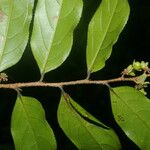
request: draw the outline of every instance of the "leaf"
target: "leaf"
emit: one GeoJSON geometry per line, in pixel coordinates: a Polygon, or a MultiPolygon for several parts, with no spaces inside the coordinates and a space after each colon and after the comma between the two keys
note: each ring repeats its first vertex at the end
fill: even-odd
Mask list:
{"type": "Polygon", "coordinates": [[[87,52],[86,55],[88,71],[90,73],[95,72],[101,69],[105,66],[105,61],[110,57],[113,45],[115,44],[118,38],[128,19],[129,13],[129,8],[128,1],[126,0],[102,0],[102,1],[99,7],[93,17],[89,25],[88,32],[87,52]]]}
{"type": "Polygon", "coordinates": [[[30,97],[26,97],[22,96],[17,98],[15,106],[12,114],[11,127],[11,131],[14,141],[16,150],[31,150],[29,149],[38,150],[56,150],[56,143],[55,138],[53,132],[45,118],[45,115],[44,110],[39,102],[35,99],[30,97]]]}
{"type": "Polygon", "coordinates": [[[149,150],[150,148],[150,142],[149,144],[150,138],[150,103],[149,99],[145,97],[142,93],[133,88],[129,87],[120,87],[116,88],[113,88],[113,89],[116,94],[115,95],[112,91],[111,94],[111,100],[113,112],[115,119],[119,125],[128,137],[140,147],[140,149],[145,150],[149,150]]]}
{"type": "Polygon", "coordinates": [[[69,96],[65,95],[65,98],[63,95],[61,98],[58,110],[58,121],[60,126],[63,130],[69,139],[76,145],[78,149],[93,150],[116,150],[120,149],[120,144],[118,138],[113,130],[107,127],[100,122],[83,109],[83,108],[73,101],[69,96]],[[83,118],[87,118],[91,120],[91,122],[94,122],[99,125],[96,125],[92,123],[83,118]]]}
{"type": "Polygon", "coordinates": [[[1,0],[0,3],[0,72],[12,66],[18,62],[23,54],[24,51],[27,44],[29,33],[29,26],[32,16],[32,10],[34,2],[34,0],[1,0]]]}
{"type": "Polygon", "coordinates": [[[82,0],[39,0],[36,10],[32,37],[31,43],[32,49],[33,54],[40,69],[41,74],[44,74],[56,68],[62,64],[66,59],[70,53],[73,41],[73,32],[78,23],[81,16],[82,10],[82,0]]]}

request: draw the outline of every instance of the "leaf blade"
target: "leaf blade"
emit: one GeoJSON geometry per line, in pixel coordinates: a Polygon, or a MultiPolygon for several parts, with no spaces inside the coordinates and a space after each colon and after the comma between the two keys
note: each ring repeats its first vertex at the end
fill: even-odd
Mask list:
{"type": "Polygon", "coordinates": [[[115,44],[128,19],[129,13],[129,5],[127,0],[102,0],[101,4],[100,5],[89,24],[88,31],[88,39],[86,52],[86,56],[88,72],[90,73],[95,72],[101,69],[105,66],[105,61],[110,57],[113,45],[115,44]]]}
{"type": "Polygon", "coordinates": [[[13,112],[11,122],[11,131],[14,141],[16,150],[22,150],[31,149],[40,150],[43,148],[46,150],[47,150],[51,149],[56,150],[56,143],[54,135],[52,130],[48,124],[45,118],[45,114],[44,110],[39,102],[35,99],[30,97],[26,97],[22,96],[17,98],[15,106],[13,112]]]}
{"type": "Polygon", "coordinates": [[[32,16],[32,12],[34,1],[34,0],[28,1],[30,0],[13,0],[15,1],[7,0],[1,0],[0,11],[0,27],[1,25],[0,32],[0,72],[12,66],[18,62],[21,58],[27,44],[29,33],[29,27],[31,20],[32,16]]]}
{"type": "Polygon", "coordinates": [[[82,5],[82,0],[72,0],[74,1],[66,0],[42,0],[38,3],[35,15],[34,25],[31,43],[32,51],[40,70],[41,74],[44,74],[56,68],[62,64],[65,61],[69,54],[71,50],[73,39],[73,32],[78,23],[81,16],[83,4],[82,5]],[[48,10],[47,6],[51,7],[48,10]]]}
{"type": "Polygon", "coordinates": [[[150,140],[150,121],[149,123],[150,115],[150,103],[149,99],[145,97],[142,93],[133,88],[129,87],[119,87],[117,88],[113,88],[116,94],[114,94],[112,91],[111,96],[111,100],[113,112],[115,119],[119,125],[128,137],[134,142],[142,149],[146,150],[150,149],[150,145],[148,141],[150,140]],[[118,96],[116,96],[117,93],[118,96]]]}
{"type": "Polygon", "coordinates": [[[109,150],[116,150],[120,148],[120,144],[118,139],[116,135],[112,129],[105,128],[106,126],[104,125],[92,116],[87,112],[80,106],[74,101],[69,97],[67,96],[68,98],[62,96],[60,102],[58,110],[58,121],[60,126],[71,141],[76,145],[78,149],[82,149],[91,150],[91,149],[98,150],[108,149],[109,150]],[[87,117],[93,121],[98,123],[102,126],[97,126],[91,123],[90,123],[82,118],[73,107],[75,107],[82,115],[87,117]],[[70,105],[69,103],[70,100],[70,105]]]}

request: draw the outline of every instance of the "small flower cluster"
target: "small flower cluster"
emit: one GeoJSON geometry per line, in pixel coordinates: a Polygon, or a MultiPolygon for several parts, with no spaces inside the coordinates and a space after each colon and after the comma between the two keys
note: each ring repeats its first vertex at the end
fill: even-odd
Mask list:
{"type": "Polygon", "coordinates": [[[126,76],[124,75],[129,76],[137,76],[136,72],[137,73],[138,72],[142,72],[142,74],[136,78],[135,83],[136,81],[136,85],[135,88],[140,91],[145,95],[147,94],[145,90],[143,89],[145,88],[149,85],[147,84],[150,84],[150,82],[148,82],[146,81],[147,77],[147,74],[150,74],[150,67],[149,69],[148,64],[150,63],[142,61],[141,62],[137,61],[132,61],[134,62],[125,69],[124,70],[122,73],[122,77],[126,76]]]}
{"type": "Polygon", "coordinates": [[[124,70],[122,73],[123,77],[124,75],[135,76],[136,76],[136,72],[138,71],[142,72],[140,71],[144,71],[146,74],[147,72],[150,73],[150,68],[148,68],[148,64],[150,63],[142,61],[141,62],[137,61],[132,61],[134,62],[125,69],[124,70]]]}
{"type": "Polygon", "coordinates": [[[147,94],[145,90],[143,89],[149,86],[147,85],[150,84],[150,82],[148,82],[146,81],[147,77],[147,76],[144,72],[143,74],[137,77],[136,79],[136,83],[135,88],[140,91],[145,95],[147,94]]]}
{"type": "Polygon", "coordinates": [[[0,73],[0,82],[4,81],[8,81],[8,77],[6,73],[0,73]]]}

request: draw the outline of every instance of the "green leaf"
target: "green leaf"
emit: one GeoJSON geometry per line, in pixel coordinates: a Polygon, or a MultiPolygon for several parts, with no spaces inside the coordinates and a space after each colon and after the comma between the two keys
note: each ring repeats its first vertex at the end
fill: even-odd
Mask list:
{"type": "Polygon", "coordinates": [[[111,92],[111,100],[113,112],[115,119],[119,125],[128,137],[140,147],[140,149],[145,150],[149,150],[150,148],[150,104],[150,100],[147,98],[140,92],[133,88],[129,87],[120,87],[116,88],[113,88],[114,92],[111,92]]]}
{"type": "Polygon", "coordinates": [[[14,141],[16,150],[31,150],[29,149],[38,150],[56,150],[56,143],[55,138],[53,132],[45,118],[45,115],[44,110],[41,105],[36,99],[29,97],[21,97],[19,96],[16,101],[16,103],[13,111],[11,123],[11,131],[14,141]]]}
{"type": "Polygon", "coordinates": [[[29,26],[32,16],[32,10],[34,2],[34,0],[0,0],[0,72],[12,66],[18,62],[23,54],[24,51],[27,44],[29,33],[29,26]]]}
{"type": "Polygon", "coordinates": [[[61,127],[69,139],[76,145],[78,149],[93,150],[116,150],[120,149],[120,144],[118,138],[113,130],[107,127],[100,122],[92,116],[87,112],[80,106],[75,102],[67,95],[64,96],[66,97],[62,96],[61,98],[58,110],[58,121],[61,127]],[[87,118],[91,120],[90,122],[86,120],[85,118],[87,118]],[[95,122],[95,124],[91,123],[91,122],[95,122]]]}
{"type": "Polygon", "coordinates": [[[44,74],[56,68],[62,64],[66,59],[70,53],[73,41],[73,32],[78,23],[81,16],[83,4],[82,5],[82,0],[39,0],[36,10],[32,37],[31,43],[32,49],[33,54],[40,69],[41,74],[44,74]]]}
{"type": "Polygon", "coordinates": [[[93,17],[89,25],[88,32],[87,52],[86,56],[87,58],[87,62],[88,72],[90,73],[95,72],[101,69],[105,66],[105,61],[110,57],[113,45],[115,44],[118,38],[128,19],[129,13],[129,5],[127,0],[102,0],[102,1],[99,7],[93,17]]]}

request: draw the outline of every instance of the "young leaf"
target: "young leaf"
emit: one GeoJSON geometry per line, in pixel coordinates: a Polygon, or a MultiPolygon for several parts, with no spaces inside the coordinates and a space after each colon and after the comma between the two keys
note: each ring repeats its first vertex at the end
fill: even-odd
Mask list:
{"type": "Polygon", "coordinates": [[[117,88],[113,88],[114,92],[111,92],[111,100],[113,112],[115,119],[119,125],[129,138],[134,142],[143,150],[149,150],[150,148],[150,103],[149,99],[145,97],[142,93],[133,88],[129,87],[119,87],[117,88]]]}
{"type": "Polygon", "coordinates": [[[105,66],[105,62],[110,56],[112,50],[112,46],[114,45],[118,38],[128,19],[129,13],[129,8],[128,1],[126,0],[102,0],[100,6],[97,10],[92,19],[89,25],[88,32],[87,52],[86,57],[87,55],[87,62],[88,72],[90,73],[95,72],[101,69],[105,66]]]}
{"type": "Polygon", "coordinates": [[[78,149],[95,150],[116,150],[120,149],[120,144],[118,138],[113,130],[107,127],[100,122],[83,109],[83,108],[73,101],[70,97],[65,95],[65,98],[63,95],[61,98],[58,110],[58,121],[60,125],[60,126],[71,141],[76,145],[78,149]],[[91,122],[88,121],[84,118],[87,118],[91,120],[91,122]],[[95,122],[95,124],[91,123],[94,122],[95,122]]]}
{"type": "Polygon", "coordinates": [[[55,69],[59,66],[65,61],[69,54],[71,50],[73,39],[73,32],[78,23],[81,16],[82,8],[82,0],[39,0],[36,8],[34,24],[32,38],[31,42],[32,50],[33,54],[40,69],[41,74],[44,74],[51,70],[55,69]]]}
{"type": "Polygon", "coordinates": [[[0,72],[12,66],[17,63],[20,59],[23,53],[26,46],[28,40],[29,30],[29,26],[32,16],[32,10],[34,2],[34,0],[1,0],[0,3],[0,72]]]}
{"type": "Polygon", "coordinates": [[[36,99],[29,97],[22,97],[22,96],[17,98],[15,106],[12,114],[11,127],[11,131],[14,141],[16,150],[28,150],[32,149],[37,150],[47,150],[51,149],[52,150],[56,150],[56,143],[54,135],[52,130],[48,124],[45,118],[45,115],[44,110],[41,105],[36,99]]]}

